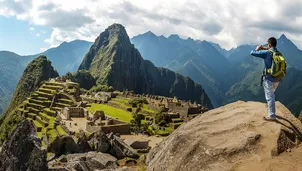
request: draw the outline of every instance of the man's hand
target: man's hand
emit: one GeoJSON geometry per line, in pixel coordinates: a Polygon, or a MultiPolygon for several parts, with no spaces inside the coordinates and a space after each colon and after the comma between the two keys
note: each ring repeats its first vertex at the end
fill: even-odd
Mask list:
{"type": "Polygon", "coordinates": [[[258,45],[255,50],[258,51],[262,49],[262,45],[258,45]]]}

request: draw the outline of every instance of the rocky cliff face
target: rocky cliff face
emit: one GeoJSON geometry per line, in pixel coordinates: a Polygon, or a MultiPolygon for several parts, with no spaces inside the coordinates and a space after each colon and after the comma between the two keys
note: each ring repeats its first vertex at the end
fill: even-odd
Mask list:
{"type": "Polygon", "coordinates": [[[36,130],[33,124],[27,120],[22,121],[12,133],[8,140],[4,144],[0,153],[0,171],[27,171],[29,170],[34,171],[47,171],[46,150],[41,150],[41,140],[36,137],[36,130]]]}
{"type": "MultiPolygon", "coordinates": [[[[275,156],[287,150],[296,146],[296,143],[302,141],[302,123],[292,115],[288,109],[284,107],[281,103],[277,103],[277,113],[279,116],[277,122],[268,122],[263,120],[266,110],[266,106],[264,103],[239,101],[210,111],[193,119],[189,122],[181,126],[166,139],[162,142],[149,153],[147,157],[148,170],[157,171],[171,170],[175,171],[208,170],[214,171],[235,170],[281,170],[287,168],[286,164],[282,165],[267,164],[267,161],[272,159],[272,156],[275,156]]],[[[299,168],[300,164],[293,165],[290,171],[299,168]]],[[[295,161],[292,158],[291,164],[295,161]]]]}
{"type": "Polygon", "coordinates": [[[188,77],[184,77],[168,69],[155,67],[151,62],[143,59],[138,51],[130,41],[125,29],[122,25],[114,24],[106,29],[96,40],[85,57],[79,69],[88,70],[97,81],[97,84],[106,84],[111,86],[115,89],[122,90],[132,90],[137,93],[154,94],[166,96],[176,96],[180,99],[201,102],[202,93],[204,95],[204,102],[209,108],[213,107],[207,95],[199,84],[197,84],[188,77]]]}
{"type": "Polygon", "coordinates": [[[24,71],[22,76],[18,83],[17,87],[14,94],[10,104],[6,111],[5,111],[1,117],[0,122],[0,143],[7,138],[7,137],[12,130],[15,125],[21,121],[21,116],[18,116],[14,111],[14,109],[30,96],[31,93],[41,86],[42,82],[47,80],[50,78],[59,76],[58,75],[58,74],[54,68],[52,67],[51,62],[45,57],[47,56],[41,56],[31,61],[28,65],[24,71]]]}

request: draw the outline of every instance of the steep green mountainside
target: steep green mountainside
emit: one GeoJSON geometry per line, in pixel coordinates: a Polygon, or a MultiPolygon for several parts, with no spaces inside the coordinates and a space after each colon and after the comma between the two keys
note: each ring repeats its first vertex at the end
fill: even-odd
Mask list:
{"type": "Polygon", "coordinates": [[[52,48],[42,53],[34,55],[26,56],[21,56],[11,52],[5,51],[0,51],[0,76],[1,74],[0,81],[0,114],[5,110],[9,103],[11,99],[18,82],[27,64],[35,58],[41,55],[48,56],[49,60],[52,61],[52,65],[57,68],[59,73],[63,75],[68,72],[75,72],[80,64],[84,56],[87,52],[92,43],[90,42],[79,40],[69,42],[65,42],[58,46],[59,47],[52,48]]]}
{"type": "Polygon", "coordinates": [[[199,84],[194,83],[190,78],[182,76],[168,69],[155,67],[151,62],[143,59],[138,51],[130,41],[128,36],[124,27],[118,24],[114,24],[106,29],[96,40],[85,57],[79,68],[81,70],[88,70],[97,81],[97,84],[104,84],[109,85],[118,90],[132,90],[137,93],[144,93],[161,95],[171,97],[176,96],[180,99],[185,100],[190,100],[200,102],[203,94],[205,104],[211,109],[212,105],[207,95],[199,84]]]}
{"type": "Polygon", "coordinates": [[[88,90],[92,88],[92,87],[96,85],[96,82],[92,75],[86,70],[81,70],[77,71],[73,73],[68,72],[65,76],[67,80],[68,79],[74,82],[76,82],[80,84],[80,88],[83,88],[88,90]]]}
{"type": "Polygon", "coordinates": [[[18,81],[22,74],[25,63],[24,59],[20,56],[14,53],[6,51],[0,51],[0,102],[0,113],[2,113],[8,105],[18,81]]]}
{"type": "Polygon", "coordinates": [[[234,73],[238,73],[235,67],[223,55],[225,50],[221,49],[220,52],[212,43],[205,41],[195,41],[190,38],[186,39],[182,39],[177,35],[172,35],[167,38],[163,36],[157,36],[151,32],[147,32],[147,33],[133,37],[131,41],[139,50],[144,58],[149,60],[155,63],[155,65],[166,67],[185,76],[188,76],[198,83],[202,85],[209,96],[213,105],[217,107],[223,104],[224,92],[228,90],[238,79],[234,73]]]}
{"type": "Polygon", "coordinates": [[[14,113],[15,108],[23,102],[26,98],[30,96],[32,92],[34,92],[37,88],[41,86],[42,82],[47,80],[50,78],[59,76],[55,69],[51,66],[51,62],[44,56],[40,56],[31,62],[30,62],[25,69],[21,78],[18,83],[12,99],[10,104],[1,117],[0,123],[0,127],[1,137],[2,138],[3,134],[7,135],[11,130],[18,120],[20,116],[16,116],[15,111],[14,113]]]}

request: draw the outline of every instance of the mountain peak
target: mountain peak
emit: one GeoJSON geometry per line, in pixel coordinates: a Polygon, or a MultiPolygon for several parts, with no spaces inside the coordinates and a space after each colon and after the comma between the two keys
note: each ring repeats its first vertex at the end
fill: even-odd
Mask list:
{"type": "Polygon", "coordinates": [[[279,38],[279,39],[284,40],[285,39],[289,39],[284,35],[286,34],[282,34],[279,38]]]}
{"type": "Polygon", "coordinates": [[[143,35],[151,37],[156,37],[156,36],[153,32],[149,31],[143,34],[143,35]]]}
{"type": "Polygon", "coordinates": [[[177,40],[181,39],[178,34],[172,34],[167,38],[173,40],[177,40]]]}
{"type": "Polygon", "coordinates": [[[110,42],[111,40],[118,41],[125,41],[129,43],[130,43],[130,40],[127,33],[125,27],[120,24],[114,23],[116,24],[113,24],[106,29],[105,32],[101,33],[99,37],[99,38],[104,40],[105,39],[109,40],[110,42]]]}

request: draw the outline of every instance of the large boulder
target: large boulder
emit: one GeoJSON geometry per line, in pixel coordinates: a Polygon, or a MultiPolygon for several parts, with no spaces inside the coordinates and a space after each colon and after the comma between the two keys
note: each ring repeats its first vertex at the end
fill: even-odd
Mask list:
{"type": "Polygon", "coordinates": [[[51,170],[62,169],[70,170],[85,171],[90,171],[106,169],[114,169],[118,168],[118,166],[117,159],[109,154],[97,152],[87,152],[89,153],[84,153],[70,154],[63,157],[67,160],[57,162],[53,161],[49,163],[49,167],[51,170]]]}
{"type": "Polygon", "coordinates": [[[297,143],[301,141],[301,137],[302,123],[290,113],[291,112],[278,101],[276,105],[278,118],[276,122],[263,121],[263,117],[267,112],[266,104],[255,102],[247,102],[239,101],[207,112],[182,125],[166,139],[160,143],[157,147],[153,148],[147,156],[146,163],[148,165],[147,170],[151,171],[161,171],[168,170],[175,171],[208,170],[215,171],[238,170],[248,170],[253,166],[253,170],[273,170],[280,169],[281,165],[275,164],[264,164],[264,162],[270,160],[279,154],[291,148],[295,147],[297,143]]]}
{"type": "Polygon", "coordinates": [[[67,136],[63,135],[64,136],[58,136],[48,145],[47,150],[49,152],[54,153],[56,157],[57,157],[63,154],[68,154],[77,153],[79,152],[79,148],[77,144],[76,144],[74,140],[71,136],[67,136]]]}
{"type": "Polygon", "coordinates": [[[115,156],[119,159],[124,159],[122,158],[128,157],[138,159],[139,157],[138,153],[131,147],[128,145],[122,140],[117,136],[113,135],[112,134],[110,141],[111,145],[111,149],[110,153],[115,156]]]}
{"type": "Polygon", "coordinates": [[[41,140],[36,137],[36,130],[32,122],[25,120],[16,126],[18,127],[10,134],[9,138],[3,145],[2,149],[0,153],[0,170],[3,171],[43,171],[47,170],[46,151],[41,149],[41,140]]]}
{"type": "Polygon", "coordinates": [[[79,153],[83,153],[87,152],[92,151],[92,150],[88,142],[88,139],[86,135],[85,136],[85,132],[81,131],[79,135],[78,142],[77,140],[77,145],[79,148],[79,153]]]}
{"type": "Polygon", "coordinates": [[[101,130],[96,132],[95,132],[91,134],[88,138],[89,140],[89,144],[92,149],[93,150],[95,151],[104,153],[109,151],[110,147],[110,143],[108,138],[106,134],[102,131],[101,130]]]}

